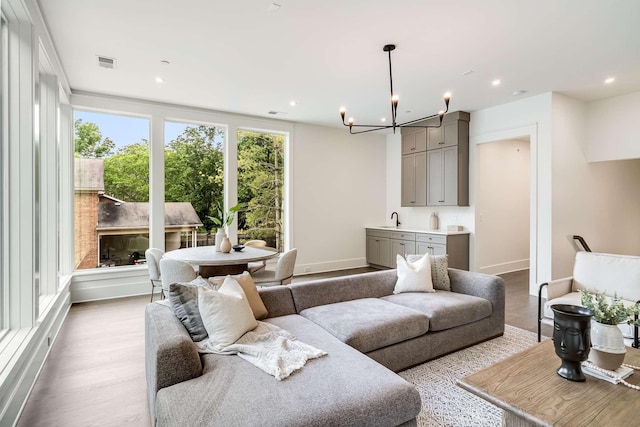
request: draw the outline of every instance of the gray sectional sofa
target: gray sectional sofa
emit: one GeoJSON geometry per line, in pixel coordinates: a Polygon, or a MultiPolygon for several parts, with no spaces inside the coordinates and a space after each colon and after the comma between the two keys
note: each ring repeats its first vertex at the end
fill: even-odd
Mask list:
{"type": "Polygon", "coordinates": [[[198,353],[187,331],[168,307],[153,303],[147,306],[145,317],[146,376],[151,417],[158,426],[385,426],[414,425],[422,404],[416,389],[395,372],[504,333],[504,283],[500,277],[449,269],[451,292],[393,294],[396,278],[395,269],[262,289],[258,291],[270,314],[266,321],[289,331],[301,341],[328,352],[327,356],[308,361],[304,367],[281,382],[237,356],[198,353]]]}

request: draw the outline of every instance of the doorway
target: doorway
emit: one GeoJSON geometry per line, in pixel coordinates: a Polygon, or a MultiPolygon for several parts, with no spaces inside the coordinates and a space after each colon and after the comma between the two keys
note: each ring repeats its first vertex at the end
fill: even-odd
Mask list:
{"type": "Polygon", "coordinates": [[[476,146],[476,243],[475,247],[477,271],[488,274],[501,274],[530,269],[531,225],[531,147],[529,135],[525,136],[483,143],[476,146]]]}

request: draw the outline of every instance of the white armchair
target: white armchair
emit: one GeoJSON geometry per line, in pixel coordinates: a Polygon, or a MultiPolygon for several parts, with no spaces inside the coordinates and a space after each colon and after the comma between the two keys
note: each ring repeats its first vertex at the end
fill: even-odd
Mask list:
{"type": "MultiPolygon", "coordinates": [[[[541,338],[541,327],[542,323],[553,325],[553,313],[550,307],[554,304],[561,304],[582,305],[579,290],[583,289],[592,292],[604,292],[606,296],[613,297],[615,293],[620,297],[625,305],[632,305],[640,303],[640,257],[590,252],[577,252],[574,264],[573,276],[540,284],[538,296],[538,342],[541,338]],[[543,305],[543,294],[546,289],[546,301],[543,305]]],[[[638,328],[624,324],[619,325],[625,338],[633,338],[632,346],[638,348],[638,328]]]]}

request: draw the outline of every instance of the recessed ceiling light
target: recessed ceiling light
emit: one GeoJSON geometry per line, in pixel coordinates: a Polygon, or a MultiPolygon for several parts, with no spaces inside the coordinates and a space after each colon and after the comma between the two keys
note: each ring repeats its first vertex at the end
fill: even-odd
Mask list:
{"type": "Polygon", "coordinates": [[[501,84],[501,80],[499,79],[495,79],[492,81],[492,85],[495,86],[499,86],[501,84]]]}
{"type": "Polygon", "coordinates": [[[380,122],[381,121],[382,122],[386,122],[386,118],[385,117],[381,118],[380,122]]]}
{"type": "Polygon", "coordinates": [[[276,13],[280,10],[281,6],[280,4],[275,3],[271,3],[268,7],[267,11],[271,13],[276,13]]]}
{"type": "Polygon", "coordinates": [[[164,81],[165,80],[161,77],[156,77],[155,79],[156,83],[163,83],[164,81]]]}
{"type": "Polygon", "coordinates": [[[289,103],[290,106],[295,107],[297,104],[295,100],[291,100],[289,103]]]}
{"type": "Polygon", "coordinates": [[[615,77],[610,77],[604,80],[605,85],[606,84],[610,84],[614,82],[615,81],[615,77]]]}

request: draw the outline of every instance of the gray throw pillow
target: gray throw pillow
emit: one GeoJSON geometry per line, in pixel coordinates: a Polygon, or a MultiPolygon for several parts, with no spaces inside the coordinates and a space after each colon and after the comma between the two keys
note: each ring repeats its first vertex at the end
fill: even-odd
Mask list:
{"type": "MultiPolygon", "coordinates": [[[[448,273],[448,255],[430,255],[431,263],[431,272],[434,289],[439,290],[451,291],[450,280],[448,273]]],[[[407,255],[406,260],[409,262],[414,262],[422,257],[424,255],[407,255]]]]}
{"type": "Polygon", "coordinates": [[[203,323],[198,306],[198,287],[211,287],[206,279],[199,277],[188,283],[174,283],[169,285],[169,300],[170,306],[174,314],[184,325],[194,342],[199,342],[208,337],[208,334],[203,323]]]}

